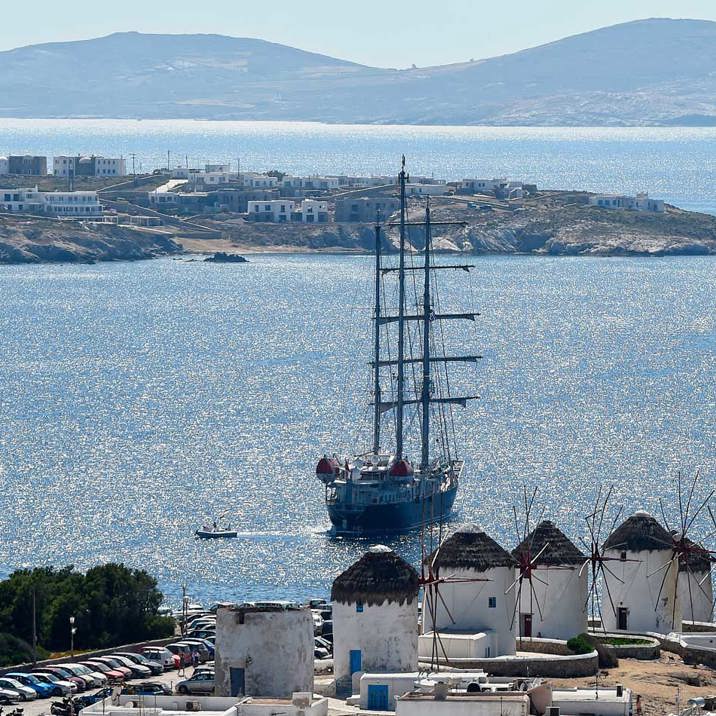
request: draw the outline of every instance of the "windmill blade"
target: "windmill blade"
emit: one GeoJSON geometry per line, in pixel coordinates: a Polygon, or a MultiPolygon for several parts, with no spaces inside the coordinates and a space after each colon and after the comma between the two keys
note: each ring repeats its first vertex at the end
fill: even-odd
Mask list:
{"type": "Polygon", "coordinates": [[[679,470],[677,471],[678,489],[678,499],[679,509],[681,524],[681,533],[684,534],[684,514],[683,510],[682,489],[682,484],[681,471],[679,470]]]}
{"type": "Polygon", "coordinates": [[[684,519],[684,533],[686,532],[690,510],[691,503],[697,482],[699,478],[699,470],[697,469],[691,484],[685,510],[684,519]]]}
{"type": "MultiPolygon", "coordinates": [[[[605,577],[603,581],[604,585],[614,616],[616,617],[617,612],[612,598],[611,591],[608,584],[608,579],[605,577]]],[[[604,628],[604,623],[602,620],[602,625],[604,628]]],[[[601,612],[601,606],[600,608],[600,614],[601,612]]]]}
{"type": "Polygon", "coordinates": [[[577,539],[581,542],[585,549],[591,553],[592,549],[592,548],[580,534],[577,539]]]}
{"type": "Polygon", "coordinates": [[[602,508],[597,531],[597,535],[600,536],[603,524],[603,522],[606,512],[608,503],[611,497],[613,489],[613,485],[611,485],[604,500],[602,508]]]}
{"type": "MultiPolygon", "coordinates": [[[[545,507],[543,506],[539,514],[538,518],[536,522],[536,526],[541,523],[545,512],[545,507]]],[[[532,536],[530,542],[529,548],[531,553],[534,542],[536,535],[536,527],[532,532],[532,536]]]]}
{"type": "Polygon", "coordinates": [[[549,540],[535,556],[535,557],[530,560],[531,563],[533,563],[546,551],[550,544],[549,540]]]}
{"type": "Polygon", "coordinates": [[[456,624],[456,621],[452,615],[443,597],[440,593],[438,585],[436,583],[435,587],[435,591],[436,595],[439,599],[452,623],[452,624],[456,624]]]}
{"type": "Polygon", "coordinates": [[[543,580],[535,574],[531,574],[531,579],[533,579],[539,582],[545,586],[549,586],[547,581],[543,580]]]}
{"type": "Polygon", "coordinates": [[[618,581],[623,584],[626,582],[618,576],[617,576],[603,561],[599,563],[602,570],[604,570],[609,573],[612,577],[618,581]]]}
{"type": "Polygon", "coordinates": [[[531,593],[530,597],[532,601],[533,598],[537,606],[538,612],[540,617],[540,621],[543,621],[543,616],[541,606],[537,597],[536,591],[531,583],[530,584],[531,593]]]}
{"type": "Polygon", "coordinates": [[[586,559],[584,563],[582,565],[578,573],[578,576],[581,577],[584,570],[590,563],[591,561],[590,559],[586,559]]]}
{"type": "Polygon", "coordinates": [[[666,579],[672,566],[674,562],[674,557],[668,562],[668,566],[664,572],[664,575],[661,582],[660,588],[657,595],[655,609],[658,608],[658,603],[661,597],[662,592],[665,584],[666,579]]]}
{"type": "Polygon", "coordinates": [[[623,506],[620,506],[617,511],[616,515],[613,520],[610,529],[610,534],[613,533],[617,523],[622,514],[623,510],[623,506]]]}
{"type": "Polygon", "coordinates": [[[665,512],[664,506],[662,498],[659,498],[659,504],[662,517],[665,526],[668,532],[671,533],[672,531],[667,518],[665,512]]]}
{"type": "Polygon", "coordinates": [[[712,498],[716,490],[711,490],[701,503],[699,507],[695,512],[687,524],[684,531],[684,535],[686,535],[688,531],[701,513],[708,504],[712,498]]]}
{"type": "MultiPolygon", "coordinates": [[[[587,598],[585,602],[585,609],[589,607],[590,600],[596,593],[597,582],[595,574],[593,572],[590,585],[587,594],[587,598]]],[[[594,616],[594,614],[591,615],[594,616]]]]}
{"type": "MultiPolygon", "coordinates": [[[[672,609],[672,615],[671,630],[675,629],[675,619],[676,607],[678,599],[678,586],[680,574],[680,570],[677,564],[674,587],[672,609]]],[[[691,586],[689,582],[689,595],[691,600],[691,586]]],[[[693,618],[693,602],[692,605],[692,620],[693,618]]]]}
{"type": "Polygon", "coordinates": [[[521,535],[519,527],[516,507],[513,505],[512,507],[515,527],[515,531],[518,545],[524,541],[524,537],[521,535]]]}
{"type": "MultiPolygon", "coordinates": [[[[514,625],[517,612],[521,609],[521,602],[522,584],[520,581],[518,588],[512,615],[510,626],[510,632],[514,627],[514,625]]],[[[518,630],[518,634],[521,639],[521,624],[518,630]]]]}
{"type": "MultiPolygon", "coordinates": [[[[688,589],[690,612],[690,620],[693,621],[695,620],[693,599],[691,579],[692,572],[687,558],[686,565],[687,581],[688,589]]],[[[674,593],[678,595],[678,578],[677,581],[677,586],[674,593]]],[[[673,619],[672,621],[672,628],[673,626],[673,619]]]]}
{"type": "Polygon", "coordinates": [[[504,594],[508,594],[519,583],[523,578],[522,574],[521,573],[505,591],[504,594]]]}
{"type": "Polygon", "coordinates": [[[674,557],[671,558],[673,559],[669,562],[664,564],[660,567],[650,573],[646,575],[648,579],[649,578],[660,572],[665,569],[668,569],[671,565],[671,561],[673,561],[674,557]]]}

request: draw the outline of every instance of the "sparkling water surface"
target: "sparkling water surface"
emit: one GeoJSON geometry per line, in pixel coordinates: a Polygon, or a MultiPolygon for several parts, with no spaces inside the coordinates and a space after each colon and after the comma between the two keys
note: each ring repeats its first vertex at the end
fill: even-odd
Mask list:
{"type": "MultiPolygon", "coordinates": [[[[325,451],[363,449],[368,442],[366,361],[370,346],[370,257],[262,254],[244,265],[216,265],[170,259],[117,264],[0,267],[0,488],[1,574],[24,565],[75,563],[79,568],[116,559],[155,573],[171,604],[176,603],[182,584],[198,599],[300,598],[327,594],[334,576],[367,548],[368,541],[330,539],[322,488],[313,474],[317,458],[325,451]],[[208,519],[224,511],[241,533],[236,541],[195,541],[191,532],[208,519]]],[[[586,532],[584,520],[599,484],[614,484],[613,506],[657,512],[660,495],[671,502],[669,518],[675,519],[673,474],[680,468],[690,475],[702,468],[701,492],[716,485],[716,261],[708,258],[590,258],[478,257],[469,282],[458,276],[448,278],[456,306],[474,302],[482,314],[475,328],[451,337],[465,352],[476,348],[485,358],[459,377],[457,387],[482,396],[474,407],[456,412],[458,437],[467,466],[457,503],[458,520],[477,521],[506,546],[515,546],[510,506],[518,500],[522,484],[538,485],[544,511],[575,539],[586,532]]],[[[420,539],[412,534],[387,541],[402,554],[417,562],[420,539]]]]}
{"type": "Polygon", "coordinates": [[[547,188],[636,193],[641,190],[687,209],[716,213],[716,128],[683,128],[416,127],[412,126],[326,125],[317,123],[167,120],[53,119],[0,119],[0,153],[77,154],[136,155],[136,170],[188,163],[192,168],[210,162],[230,162],[235,169],[239,158],[243,170],[266,170],[275,168],[294,173],[396,174],[401,153],[407,155],[410,172],[454,180],[469,177],[507,176],[530,181],[547,188]]]}

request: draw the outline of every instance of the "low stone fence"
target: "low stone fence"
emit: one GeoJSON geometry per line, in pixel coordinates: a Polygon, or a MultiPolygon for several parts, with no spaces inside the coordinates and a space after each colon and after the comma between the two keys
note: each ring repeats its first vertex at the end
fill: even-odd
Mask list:
{"type": "Polygon", "coordinates": [[[511,677],[518,676],[533,676],[557,678],[570,678],[592,676],[598,671],[598,656],[597,651],[586,654],[578,654],[562,655],[550,654],[530,656],[507,656],[479,659],[450,659],[448,666],[458,670],[483,670],[491,675],[511,677]]]}
{"type": "Polygon", "coordinates": [[[662,649],[669,652],[674,653],[682,657],[685,663],[690,664],[702,664],[716,670],[716,648],[710,648],[702,647],[690,644],[679,638],[678,634],[673,634],[665,635],[654,633],[650,633],[645,636],[653,637],[659,641],[662,649]]]}
{"type": "Polygon", "coordinates": [[[651,636],[643,635],[629,635],[609,633],[605,635],[597,634],[593,635],[602,642],[604,647],[618,659],[623,658],[628,658],[640,660],[655,660],[660,657],[661,645],[659,640],[651,636]],[[614,645],[603,641],[604,639],[615,638],[628,639],[630,636],[635,639],[641,640],[649,642],[648,644],[640,644],[636,643],[620,645],[614,645]]]}
{"type": "Polygon", "coordinates": [[[568,648],[566,642],[562,640],[535,637],[526,638],[517,639],[516,647],[518,652],[522,651],[563,656],[573,656],[573,652],[568,648]]]}
{"type": "Polygon", "coordinates": [[[114,653],[125,652],[140,652],[143,647],[148,646],[163,646],[181,640],[181,637],[175,635],[168,638],[140,642],[131,644],[119,645],[99,650],[90,651],[76,652],[74,657],[68,656],[53,659],[39,660],[35,664],[29,663],[15,665],[0,668],[0,676],[12,672],[17,671],[24,672],[36,667],[59,665],[63,663],[75,663],[95,657],[107,655],[114,653]]]}

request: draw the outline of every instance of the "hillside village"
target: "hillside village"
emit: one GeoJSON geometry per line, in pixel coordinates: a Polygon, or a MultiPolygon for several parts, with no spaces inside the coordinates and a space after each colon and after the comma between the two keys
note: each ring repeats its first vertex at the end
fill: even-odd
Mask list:
{"type": "MultiPolygon", "coordinates": [[[[126,159],[96,156],[54,157],[50,174],[46,156],[0,156],[0,261],[46,261],[52,255],[71,261],[73,237],[82,245],[95,234],[110,238],[119,229],[141,237],[140,244],[160,243],[145,256],[185,252],[193,253],[271,251],[371,251],[376,219],[383,225],[384,249],[394,249],[395,233],[388,225],[399,207],[396,180],[391,176],[293,176],[277,170],[266,172],[245,171],[222,163],[195,168],[179,166],[142,175],[128,174],[126,159]],[[49,252],[41,246],[62,234],[63,251],[49,252]],[[52,233],[34,230],[49,222],[58,229],[52,233]]],[[[414,175],[406,185],[409,212],[413,218],[419,217],[428,198],[438,220],[464,222],[464,226],[444,228],[435,235],[436,250],[446,252],[569,255],[703,255],[716,253],[716,217],[681,210],[643,193],[630,196],[547,189],[513,178],[464,178],[459,181],[414,175]]],[[[76,253],[76,260],[120,259],[125,251],[85,250],[76,253]]],[[[419,230],[409,237],[417,250],[421,246],[419,230]]],[[[145,252],[129,251],[125,258],[144,256],[145,252]]]]}

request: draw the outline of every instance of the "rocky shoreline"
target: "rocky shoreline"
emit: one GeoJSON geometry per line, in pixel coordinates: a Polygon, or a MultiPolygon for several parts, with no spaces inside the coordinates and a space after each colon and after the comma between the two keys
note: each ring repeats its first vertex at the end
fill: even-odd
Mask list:
{"type": "MultiPolygon", "coordinates": [[[[589,205],[587,192],[546,191],[513,205],[454,197],[436,197],[431,205],[434,221],[465,222],[462,226],[434,227],[433,234],[436,251],[476,254],[567,256],[699,256],[716,255],[716,216],[686,211],[667,205],[665,213],[656,213],[606,209],[589,205]]],[[[366,223],[284,224],[248,222],[237,214],[194,219],[194,227],[201,225],[222,239],[183,235],[178,228],[147,229],[121,225],[55,221],[40,217],[1,215],[0,220],[0,264],[136,260],[184,254],[208,255],[223,251],[227,256],[256,253],[360,253],[373,251],[374,226],[366,223]]],[[[393,227],[384,230],[384,251],[395,251],[398,231],[393,227]]],[[[424,241],[421,227],[411,227],[408,239],[414,248],[420,251],[424,241]]],[[[422,202],[411,203],[409,214],[410,221],[421,221],[423,212],[422,202]]]]}

